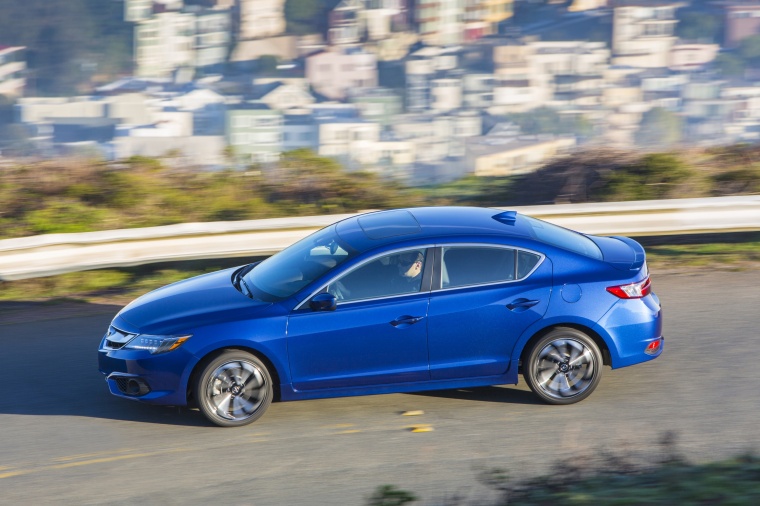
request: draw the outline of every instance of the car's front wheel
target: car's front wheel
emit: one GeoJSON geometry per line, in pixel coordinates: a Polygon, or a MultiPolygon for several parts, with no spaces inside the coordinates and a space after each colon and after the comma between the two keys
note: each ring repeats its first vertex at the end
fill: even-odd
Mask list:
{"type": "Polygon", "coordinates": [[[583,400],[591,394],[601,380],[602,368],[602,357],[598,346],[589,336],[578,330],[570,328],[556,328],[541,338],[532,346],[523,363],[523,375],[531,390],[543,400],[551,404],[570,404],[583,400]]]}
{"type": "Polygon", "coordinates": [[[206,364],[197,378],[195,389],[199,409],[209,421],[217,425],[225,427],[246,425],[260,418],[272,402],[273,390],[271,377],[265,365],[255,356],[247,352],[236,350],[230,350],[224,352],[206,364]]]}

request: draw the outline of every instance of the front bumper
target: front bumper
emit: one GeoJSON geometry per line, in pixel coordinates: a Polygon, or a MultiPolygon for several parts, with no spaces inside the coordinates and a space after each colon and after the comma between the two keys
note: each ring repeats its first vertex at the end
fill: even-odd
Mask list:
{"type": "Polygon", "coordinates": [[[98,354],[98,363],[100,372],[105,375],[110,392],[119,397],[155,404],[183,406],[187,404],[187,384],[189,375],[193,365],[196,361],[193,355],[180,349],[157,355],[142,350],[117,350],[99,349],[98,354]]]}

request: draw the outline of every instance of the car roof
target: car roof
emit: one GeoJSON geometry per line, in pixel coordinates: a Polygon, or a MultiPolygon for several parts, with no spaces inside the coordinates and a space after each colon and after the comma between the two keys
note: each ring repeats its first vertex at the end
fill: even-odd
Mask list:
{"type": "Polygon", "coordinates": [[[519,237],[530,237],[529,227],[518,213],[491,208],[445,206],[447,207],[430,207],[412,208],[373,212],[346,219],[336,224],[336,231],[343,241],[356,250],[363,251],[380,246],[416,239],[431,239],[444,237],[481,235],[519,237]]]}

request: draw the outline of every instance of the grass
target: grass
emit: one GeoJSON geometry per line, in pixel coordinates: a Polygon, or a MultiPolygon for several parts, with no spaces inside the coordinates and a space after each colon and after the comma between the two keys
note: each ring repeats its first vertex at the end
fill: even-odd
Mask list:
{"type": "Polygon", "coordinates": [[[689,268],[703,268],[737,270],[742,270],[760,265],[760,241],[749,241],[751,242],[733,243],[685,244],[677,245],[656,245],[647,247],[647,261],[652,271],[659,271],[689,268]]]}
{"type": "MultiPolygon", "coordinates": [[[[714,504],[739,506],[760,504],[760,455],[750,452],[724,460],[702,463],[689,463],[677,449],[675,432],[665,432],[659,439],[659,451],[638,454],[624,450],[589,450],[567,459],[560,459],[546,474],[517,480],[512,478],[508,470],[497,468],[482,469],[477,481],[497,492],[499,497],[492,506],[523,505],[546,505],[559,504],[571,506],[600,505],[630,506],[637,505],[699,505],[714,504]]],[[[367,501],[367,506],[399,506],[416,502],[417,498],[411,493],[386,484],[377,488],[367,501]]],[[[449,506],[463,506],[469,503],[460,496],[443,504],[449,506]]]]}

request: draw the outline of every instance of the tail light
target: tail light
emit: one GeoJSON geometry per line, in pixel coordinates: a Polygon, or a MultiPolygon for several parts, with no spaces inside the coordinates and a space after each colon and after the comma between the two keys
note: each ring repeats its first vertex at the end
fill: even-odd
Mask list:
{"type": "Polygon", "coordinates": [[[651,293],[651,279],[648,277],[639,282],[623,285],[607,287],[606,290],[617,297],[624,299],[630,299],[641,298],[651,293]]]}

